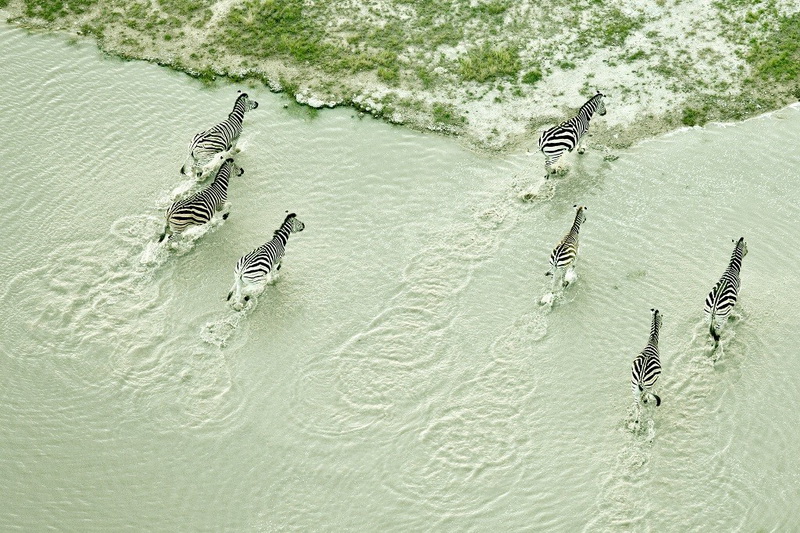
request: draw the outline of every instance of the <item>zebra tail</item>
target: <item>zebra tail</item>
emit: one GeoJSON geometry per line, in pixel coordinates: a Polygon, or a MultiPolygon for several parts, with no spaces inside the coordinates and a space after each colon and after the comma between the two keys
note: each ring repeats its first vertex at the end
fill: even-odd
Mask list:
{"type": "Polygon", "coordinates": [[[192,154],[189,154],[186,159],[181,169],[181,174],[188,176],[192,176],[192,171],[194,166],[195,160],[192,154]]]}
{"type": "Polygon", "coordinates": [[[657,407],[661,405],[661,397],[653,393],[651,393],[654,398],[655,398],[657,407]]]}
{"type": "Polygon", "coordinates": [[[715,310],[712,310],[711,314],[711,318],[709,331],[715,343],[715,345],[719,342],[720,338],[720,334],[716,331],[715,326],[715,310]]]}
{"type": "Polygon", "coordinates": [[[237,277],[227,296],[227,301],[230,301],[235,291],[236,295],[235,301],[238,301],[240,296],[241,288],[241,278],[237,277]]]}

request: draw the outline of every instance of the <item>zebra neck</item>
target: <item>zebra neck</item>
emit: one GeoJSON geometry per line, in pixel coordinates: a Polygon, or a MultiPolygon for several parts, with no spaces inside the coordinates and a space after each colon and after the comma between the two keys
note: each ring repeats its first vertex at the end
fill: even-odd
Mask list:
{"type": "Polygon", "coordinates": [[[288,239],[291,232],[288,225],[284,225],[275,232],[275,238],[279,239],[284,245],[288,242],[288,239]]]}
{"type": "Polygon", "coordinates": [[[229,178],[229,172],[225,169],[221,169],[217,175],[212,185],[223,190],[227,189],[229,178]]]}
{"type": "Polygon", "coordinates": [[[242,99],[236,101],[233,109],[229,115],[229,121],[234,119],[238,121],[238,122],[242,122],[245,111],[245,105],[242,99]]]}
{"type": "Polygon", "coordinates": [[[734,252],[729,263],[728,272],[734,273],[738,275],[740,271],[742,259],[743,257],[741,251],[737,248],[734,252]]]}
{"type": "Polygon", "coordinates": [[[649,340],[649,344],[657,346],[658,342],[659,334],[659,324],[654,320],[654,321],[651,327],[650,337],[649,340]]]}
{"type": "Polygon", "coordinates": [[[584,118],[588,122],[591,118],[597,107],[594,98],[586,103],[581,107],[579,111],[578,116],[584,118]]]}
{"type": "Polygon", "coordinates": [[[578,236],[581,224],[580,220],[576,219],[569,233],[569,235],[574,237],[574,238],[578,236]]]}

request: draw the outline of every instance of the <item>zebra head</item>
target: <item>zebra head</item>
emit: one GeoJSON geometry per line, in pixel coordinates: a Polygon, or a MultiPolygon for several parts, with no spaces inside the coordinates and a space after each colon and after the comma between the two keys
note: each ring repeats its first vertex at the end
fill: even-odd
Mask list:
{"type": "Polygon", "coordinates": [[[598,89],[595,97],[597,106],[596,111],[600,116],[604,116],[606,114],[606,110],[603,99],[606,95],[602,94],[598,89]]]}
{"type": "Polygon", "coordinates": [[[579,226],[586,220],[585,210],[589,209],[585,206],[580,206],[576,204],[572,207],[577,208],[575,221],[574,223],[579,226]]]}
{"type": "Polygon", "coordinates": [[[658,309],[651,308],[651,312],[653,315],[653,321],[652,325],[651,330],[657,332],[661,328],[662,322],[662,315],[658,309]]]}
{"type": "Polygon", "coordinates": [[[258,102],[250,99],[248,94],[243,92],[239,91],[240,94],[237,98],[236,104],[243,104],[244,112],[249,111],[258,107],[258,102]]]}
{"type": "Polygon", "coordinates": [[[736,245],[736,249],[740,249],[741,251],[741,256],[743,257],[748,254],[747,253],[748,251],[746,243],[743,237],[741,237],[738,241],[734,240],[733,241],[736,245]]]}
{"type": "Polygon", "coordinates": [[[303,222],[298,219],[295,213],[289,213],[284,221],[284,225],[288,225],[289,229],[291,233],[295,233],[303,231],[305,226],[303,222]]]}
{"type": "Polygon", "coordinates": [[[230,157],[225,157],[223,153],[217,156],[217,159],[224,159],[224,161],[217,172],[218,176],[220,172],[222,172],[223,168],[227,168],[230,176],[233,170],[233,175],[240,176],[244,173],[244,169],[235,164],[234,159],[230,157]],[[235,172],[237,168],[239,172],[235,172]]]}

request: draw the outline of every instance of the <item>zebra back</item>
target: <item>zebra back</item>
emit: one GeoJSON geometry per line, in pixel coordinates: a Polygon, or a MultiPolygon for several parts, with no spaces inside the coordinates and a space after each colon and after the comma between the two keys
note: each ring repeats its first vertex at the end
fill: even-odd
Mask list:
{"type": "MultiPolygon", "coordinates": [[[[662,314],[656,309],[652,309],[653,316],[648,343],[642,351],[634,360],[632,365],[631,382],[634,395],[638,398],[644,393],[648,393],[652,394],[650,390],[657,380],[661,373],[661,369],[658,346],[659,332],[662,322],[662,314]]],[[[660,398],[655,394],[657,405],[660,405],[660,398]]]]}
{"type": "MultiPolygon", "coordinates": [[[[209,160],[214,154],[229,150],[241,134],[244,116],[245,112],[258,107],[258,103],[249,99],[248,93],[240,93],[227,119],[202,132],[195,135],[190,144],[189,153],[194,162],[209,160]]],[[[187,172],[187,164],[181,170],[182,174],[187,172]]]]}
{"type": "Polygon", "coordinates": [[[564,267],[572,263],[577,255],[579,242],[578,240],[581,224],[585,221],[586,217],[585,213],[586,207],[574,205],[577,209],[573,224],[570,230],[561,241],[553,250],[550,257],[550,263],[553,269],[564,267]]]}
{"type": "MultiPolygon", "coordinates": [[[[220,167],[212,183],[201,191],[185,199],[174,202],[166,212],[167,227],[171,232],[179,233],[185,230],[188,226],[205,224],[211,219],[215,212],[227,202],[227,192],[230,174],[233,167],[233,158],[228,158],[220,167]]],[[[242,175],[244,170],[240,168],[238,175],[242,175]]],[[[162,239],[168,230],[164,232],[162,239]]]]}
{"type": "Polygon", "coordinates": [[[734,243],[736,243],[729,262],[728,266],[717,283],[707,296],[705,301],[704,312],[711,315],[713,319],[716,317],[723,318],[727,317],[737,300],[740,283],[740,272],[743,257],[747,254],[747,247],[743,237],[734,243]]]}
{"type": "Polygon", "coordinates": [[[290,234],[302,231],[305,225],[297,218],[295,213],[290,213],[285,219],[279,228],[275,231],[272,239],[239,259],[235,268],[235,279],[252,282],[257,282],[266,277],[281,260],[285,252],[285,247],[290,234]]]}
{"type": "Polygon", "coordinates": [[[591,118],[596,111],[601,116],[607,114],[603,100],[604,95],[598,91],[595,95],[581,106],[576,115],[553,127],[543,132],[538,142],[539,149],[547,155],[573,150],[580,139],[588,129],[591,118]]]}

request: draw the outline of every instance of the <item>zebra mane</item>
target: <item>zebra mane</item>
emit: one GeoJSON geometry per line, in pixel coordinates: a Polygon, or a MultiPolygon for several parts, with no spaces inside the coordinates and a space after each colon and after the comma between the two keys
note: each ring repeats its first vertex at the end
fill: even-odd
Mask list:
{"type": "Polygon", "coordinates": [[[656,309],[652,309],[653,315],[653,319],[651,327],[651,338],[654,337],[657,339],[660,328],[662,324],[662,316],[660,312],[656,309]]]}
{"type": "Polygon", "coordinates": [[[229,117],[236,112],[237,108],[241,106],[243,108],[242,111],[246,110],[244,102],[248,97],[248,94],[244,92],[240,92],[235,102],[232,110],[229,114],[229,117]]]}
{"type": "Polygon", "coordinates": [[[595,95],[591,97],[588,101],[583,104],[579,110],[579,113],[588,107],[593,107],[592,112],[596,109],[595,104],[596,102],[605,96],[598,91],[595,95]]]}

